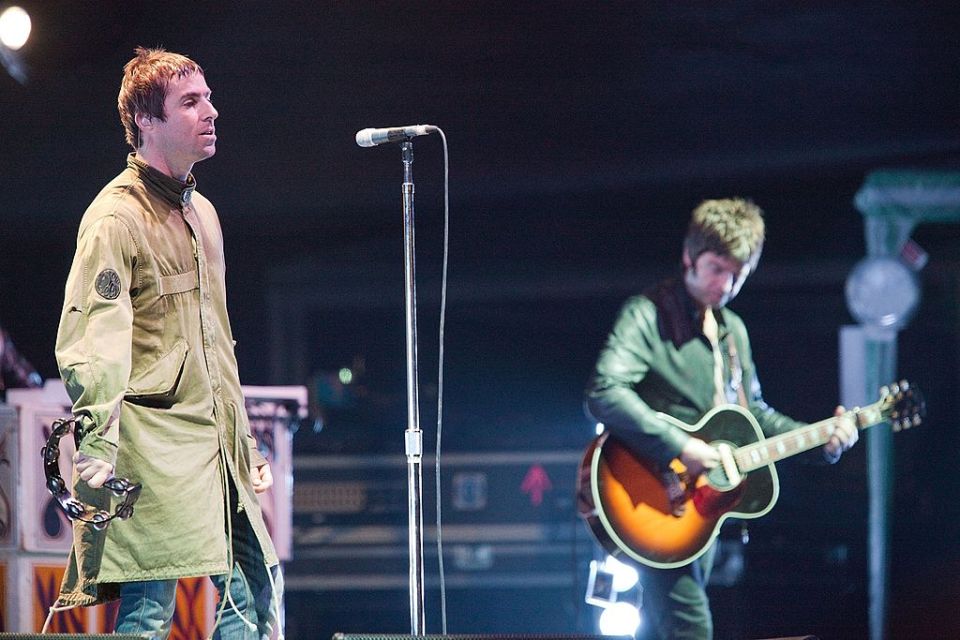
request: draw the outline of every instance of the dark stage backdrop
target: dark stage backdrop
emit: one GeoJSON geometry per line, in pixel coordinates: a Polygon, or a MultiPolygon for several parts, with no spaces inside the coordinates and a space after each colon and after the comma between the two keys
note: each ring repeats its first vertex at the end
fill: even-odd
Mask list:
{"type": "MultiPolygon", "coordinates": [[[[801,419],[828,415],[837,399],[837,330],[851,321],[843,300],[843,279],[864,252],[862,221],[851,202],[866,173],[881,166],[958,167],[960,101],[960,16],[954,2],[634,2],[320,3],[239,1],[230,3],[21,1],[34,17],[34,38],[21,53],[30,74],[25,86],[0,72],[0,320],[46,377],[56,375],[52,343],[79,216],[100,187],[121,169],[126,151],[114,104],[122,67],[136,45],[163,45],[192,56],[204,66],[219,112],[217,157],[195,167],[200,190],[217,204],[224,225],[232,317],[243,379],[250,384],[312,384],[362,357],[367,398],[359,411],[332,411],[322,433],[303,428],[295,437],[297,453],[399,453],[404,411],[400,157],[395,146],[360,150],[352,137],[362,127],[430,123],[442,126],[450,138],[452,215],[445,442],[452,452],[574,450],[586,443],[591,427],[581,411],[580,392],[621,300],[674,268],[688,211],[703,197],[752,196],[766,210],[770,235],[759,271],[733,305],[750,325],[768,401],[801,419]]],[[[893,638],[960,636],[956,589],[957,483],[940,460],[960,445],[955,426],[960,394],[959,225],[926,225],[913,235],[930,254],[921,309],[900,340],[900,371],[928,390],[930,419],[921,429],[896,436],[892,616],[893,638]]],[[[826,638],[866,636],[865,457],[860,447],[833,469],[784,465],[782,504],[753,528],[746,575],[738,586],[713,593],[719,628],[727,638],[814,632],[826,638]]],[[[424,424],[432,429],[440,266],[442,155],[438,136],[415,141],[424,424]]],[[[570,588],[554,592],[460,592],[454,595],[451,626],[457,633],[592,627],[570,588]]],[[[357,618],[343,594],[298,592],[289,600],[291,620],[357,618]]],[[[406,631],[404,593],[377,594],[382,609],[369,631],[406,631]]]]}

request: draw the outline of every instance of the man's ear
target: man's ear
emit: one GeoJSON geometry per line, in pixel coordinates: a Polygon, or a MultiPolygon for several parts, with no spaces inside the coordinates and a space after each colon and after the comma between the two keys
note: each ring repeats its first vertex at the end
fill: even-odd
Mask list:
{"type": "Polygon", "coordinates": [[[149,130],[153,125],[153,118],[149,114],[141,113],[137,113],[135,117],[135,122],[138,128],[142,130],[149,130]]]}

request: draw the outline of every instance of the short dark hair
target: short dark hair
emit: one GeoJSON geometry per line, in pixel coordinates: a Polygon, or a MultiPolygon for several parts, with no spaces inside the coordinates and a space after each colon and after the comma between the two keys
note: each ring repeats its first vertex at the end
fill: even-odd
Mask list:
{"type": "Polygon", "coordinates": [[[136,120],[136,115],[142,113],[165,122],[164,103],[170,81],[175,77],[181,78],[196,73],[204,74],[202,68],[186,56],[166,51],[162,48],[150,48],[136,47],[135,57],[124,66],[124,72],[118,99],[118,108],[127,143],[136,150],[138,146],[139,130],[136,120]]]}

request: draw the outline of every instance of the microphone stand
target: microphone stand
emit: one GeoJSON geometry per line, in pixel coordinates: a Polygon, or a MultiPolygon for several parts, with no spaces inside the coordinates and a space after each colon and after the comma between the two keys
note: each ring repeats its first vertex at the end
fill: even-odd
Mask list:
{"type": "Polygon", "coordinates": [[[419,425],[415,272],[414,217],[413,143],[408,139],[401,143],[404,178],[402,186],[404,237],[407,391],[407,429],[405,433],[405,449],[408,471],[409,594],[410,601],[411,634],[415,636],[425,636],[424,603],[424,586],[422,511],[422,434],[419,425]]]}

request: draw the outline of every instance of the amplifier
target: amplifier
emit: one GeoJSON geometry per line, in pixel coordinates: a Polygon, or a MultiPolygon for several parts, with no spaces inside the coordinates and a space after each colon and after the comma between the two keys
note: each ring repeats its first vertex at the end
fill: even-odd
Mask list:
{"type": "MultiPolygon", "coordinates": [[[[439,635],[423,635],[373,634],[350,634],[338,633],[333,635],[332,640],[628,640],[632,640],[632,636],[616,636],[557,634],[461,634],[439,635]]],[[[781,640],[795,640],[786,638],[781,640]]]]}
{"type": "Polygon", "coordinates": [[[0,639],[19,640],[79,640],[95,638],[114,640],[143,640],[149,636],[143,635],[113,634],[68,634],[54,633],[50,634],[28,633],[12,633],[0,632],[0,639]]]}
{"type": "MultiPolygon", "coordinates": [[[[576,514],[574,499],[580,450],[450,453],[442,457],[442,513],[445,579],[447,588],[566,587],[574,584],[576,570],[571,557],[590,558],[593,543],[576,514]]],[[[338,455],[299,456],[294,460],[293,535],[295,554],[285,570],[286,588],[291,591],[334,591],[368,589],[408,589],[409,578],[407,465],[404,455],[338,455]]],[[[432,457],[423,458],[423,491],[425,582],[428,587],[437,585],[437,566],[434,465],[432,457]]]]}

